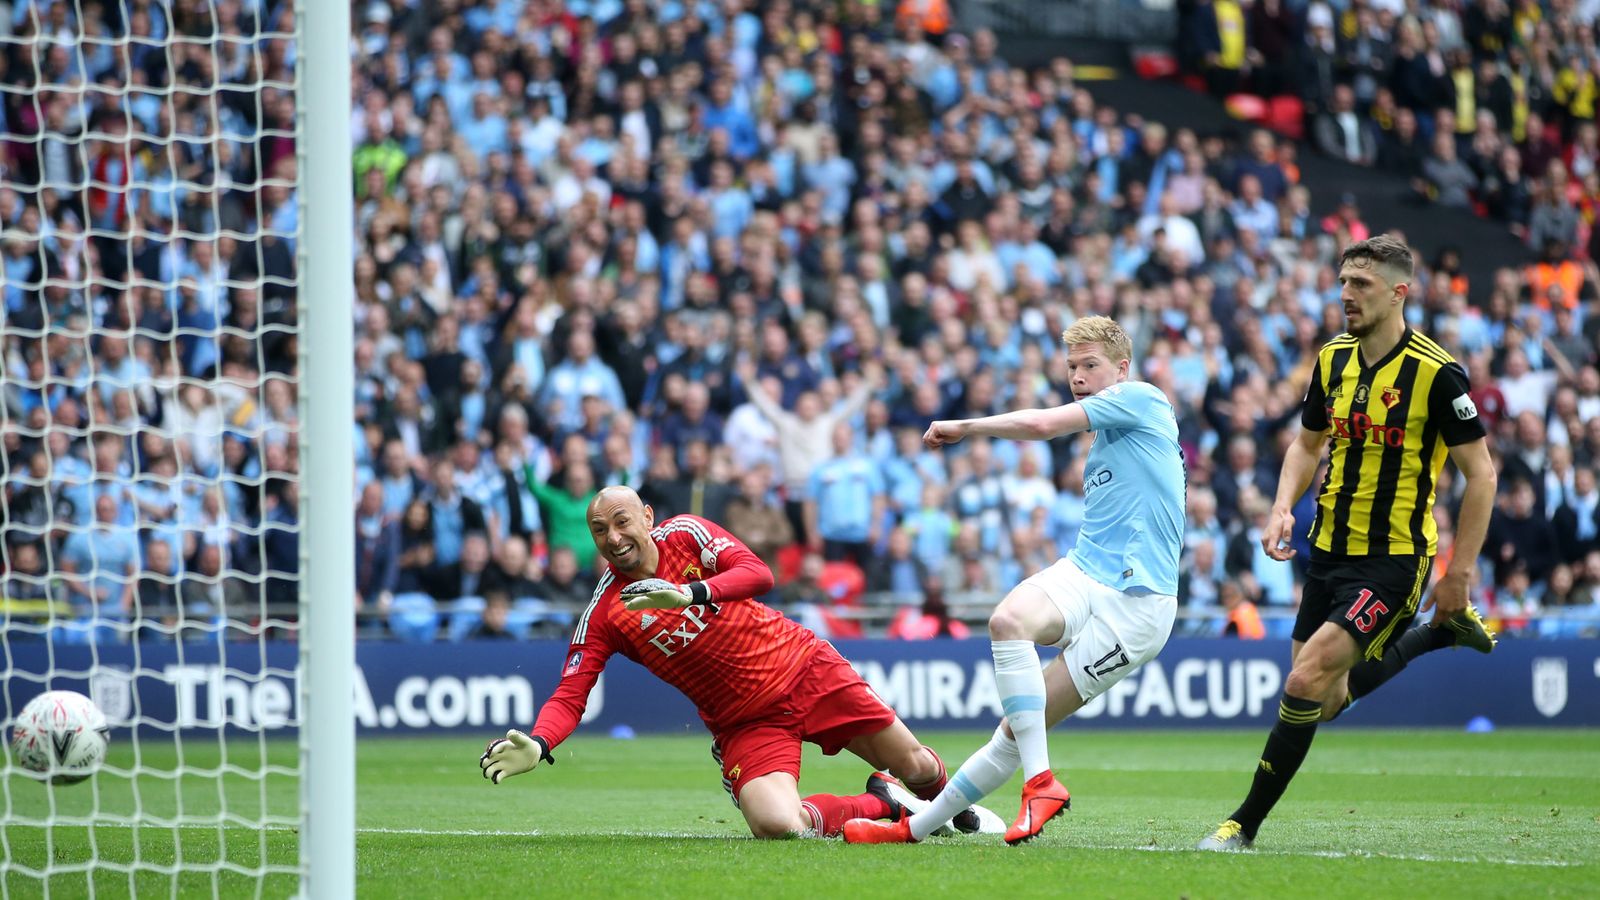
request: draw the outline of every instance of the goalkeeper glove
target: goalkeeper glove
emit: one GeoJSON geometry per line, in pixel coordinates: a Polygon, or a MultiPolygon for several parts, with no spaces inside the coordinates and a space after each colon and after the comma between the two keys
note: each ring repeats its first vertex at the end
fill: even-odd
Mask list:
{"type": "Polygon", "coordinates": [[[498,784],[505,778],[531,771],[542,760],[554,765],[554,759],[550,754],[548,746],[543,739],[512,729],[507,732],[505,738],[491,741],[480,759],[480,768],[484,777],[498,784]]]}
{"type": "Polygon", "coordinates": [[[703,603],[709,599],[709,591],[702,582],[694,582],[684,585],[677,585],[660,578],[651,578],[633,582],[623,587],[620,592],[625,608],[631,611],[650,609],[670,609],[686,607],[694,603],[703,603]]]}

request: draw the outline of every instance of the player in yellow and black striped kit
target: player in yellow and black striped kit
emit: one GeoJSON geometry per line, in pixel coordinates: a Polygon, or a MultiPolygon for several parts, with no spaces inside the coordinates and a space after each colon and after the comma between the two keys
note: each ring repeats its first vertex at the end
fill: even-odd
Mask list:
{"type": "Polygon", "coordinates": [[[1319,722],[1328,720],[1397,674],[1417,655],[1457,644],[1490,653],[1495,641],[1467,600],[1468,589],[1493,508],[1497,480],[1465,371],[1438,344],[1407,326],[1403,310],[1413,272],[1413,255],[1403,243],[1386,235],[1351,245],[1342,255],[1339,276],[1347,330],[1320,350],[1302,410],[1302,434],[1286,454],[1272,515],[1262,539],[1267,554],[1280,561],[1290,559],[1294,522],[1290,509],[1311,484],[1325,444],[1331,456],[1310,534],[1313,551],[1293,635],[1292,664],[1275,724],[1243,805],[1197,847],[1202,850],[1246,849],[1305,758],[1319,722]],[[1429,579],[1438,539],[1433,513],[1436,483],[1447,456],[1467,479],[1450,566],[1432,592],[1433,621],[1410,629],[1429,579]]]}

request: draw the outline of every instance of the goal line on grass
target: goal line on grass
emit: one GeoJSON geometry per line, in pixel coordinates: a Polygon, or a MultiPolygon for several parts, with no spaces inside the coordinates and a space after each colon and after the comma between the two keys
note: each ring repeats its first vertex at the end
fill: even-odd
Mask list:
{"type": "MultiPolygon", "coordinates": [[[[559,833],[536,830],[356,827],[357,834],[428,836],[433,837],[571,837],[650,838],[709,841],[744,840],[738,837],[700,833],[658,830],[559,833]]],[[[1240,855],[1247,857],[1305,857],[1335,859],[1383,859],[1413,862],[1449,864],[1487,864],[1526,867],[1560,868],[1581,867],[1586,863],[1565,860],[1527,859],[1325,850],[1255,850],[1240,855]]],[[[290,831],[297,827],[290,824],[273,824],[266,828],[234,822],[188,822],[180,824],[148,825],[141,826],[152,831],[194,828],[213,830],[290,831]]],[[[1133,846],[1106,843],[1102,844],[1075,844],[1065,849],[1169,853],[1193,853],[1189,847],[1155,846],[1133,846]]],[[[80,820],[57,824],[53,827],[90,827],[107,829],[141,827],[124,822],[91,822],[80,820]]],[[[29,826],[8,825],[12,828],[29,826]]]]}

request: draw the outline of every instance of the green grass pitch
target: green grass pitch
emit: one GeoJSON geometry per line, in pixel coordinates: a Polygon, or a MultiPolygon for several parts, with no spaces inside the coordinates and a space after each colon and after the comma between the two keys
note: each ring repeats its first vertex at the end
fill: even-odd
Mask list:
{"type": "MultiPolygon", "coordinates": [[[[482,780],[475,765],[482,744],[470,739],[373,739],[358,745],[358,892],[361,897],[674,897],[1190,897],[1600,897],[1600,734],[1593,731],[1504,731],[1488,735],[1323,728],[1304,768],[1251,854],[1205,856],[1186,850],[1240,800],[1265,734],[1254,731],[1073,732],[1070,723],[1052,734],[1052,760],[1074,794],[1074,808],[1033,844],[1012,850],[993,838],[934,839],[913,847],[851,847],[836,841],[752,841],[722,791],[703,734],[621,740],[579,736],[557,750],[559,764],[495,787],[482,780]]],[[[291,775],[170,774],[179,757],[172,746],[144,740],[136,750],[146,774],[129,779],[136,748],[120,740],[105,771],[90,783],[50,789],[12,769],[6,775],[0,829],[5,897],[41,897],[44,883],[25,871],[107,861],[93,876],[93,896],[256,896],[256,880],[225,870],[170,876],[178,842],[185,862],[246,867],[294,864],[298,837],[292,828],[193,827],[174,832],[161,818],[215,815],[223,803],[238,816],[295,815],[299,786],[291,775]],[[153,824],[41,828],[25,822],[54,814],[124,819],[140,808],[153,824]]],[[[802,785],[804,791],[858,792],[867,768],[852,756],[825,758],[808,746],[802,785]]],[[[227,764],[256,771],[263,751],[277,765],[295,765],[294,744],[235,742],[227,745],[227,764]]],[[[932,732],[924,734],[954,768],[987,734],[932,732]]],[[[186,742],[182,759],[190,768],[216,768],[223,750],[214,742],[186,742]]],[[[89,896],[91,876],[77,870],[51,879],[51,897],[89,896]]],[[[1007,821],[1014,815],[1020,776],[988,802],[1007,821]]],[[[267,898],[293,895],[294,875],[274,875],[259,890],[267,898]]]]}

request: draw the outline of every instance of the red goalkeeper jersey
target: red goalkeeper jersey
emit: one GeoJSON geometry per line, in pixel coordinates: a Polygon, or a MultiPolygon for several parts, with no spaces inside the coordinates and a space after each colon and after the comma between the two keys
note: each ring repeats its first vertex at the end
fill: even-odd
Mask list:
{"type": "Polygon", "coordinates": [[[688,696],[713,732],[743,720],[783,695],[821,643],[814,633],[754,599],[774,585],[771,571],[752,551],[719,526],[703,518],[683,514],[668,520],[650,532],[660,553],[655,576],[678,584],[701,580],[709,590],[709,602],[678,609],[628,611],[618,596],[624,582],[609,564],[575,630],[559,684],[541,710],[531,731],[553,747],[566,739],[578,725],[590,692],[611,655],[618,653],[638,663],[688,696]]]}

